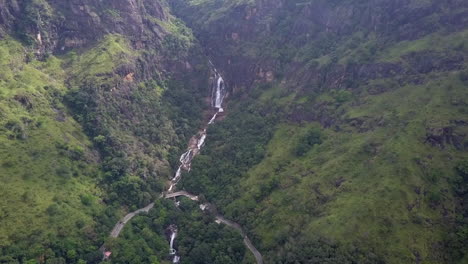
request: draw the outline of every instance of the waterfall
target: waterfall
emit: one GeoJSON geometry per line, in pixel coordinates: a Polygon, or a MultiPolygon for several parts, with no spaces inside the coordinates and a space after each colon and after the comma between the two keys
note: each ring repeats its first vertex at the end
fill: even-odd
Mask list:
{"type": "Polygon", "coordinates": [[[192,153],[192,149],[189,149],[188,151],[182,154],[179,160],[183,165],[187,165],[191,160],[192,153]]]}
{"type": "Polygon", "coordinates": [[[213,124],[216,118],[218,113],[217,114],[216,112],[210,120],[208,124],[210,125],[213,124]]]}
{"type": "Polygon", "coordinates": [[[176,250],[173,248],[175,237],[176,239],[176,232],[174,232],[171,234],[170,241],[170,253],[171,255],[175,255],[176,254],[176,250]]]}
{"type": "MultiPolygon", "coordinates": [[[[207,135],[206,131],[208,126],[214,123],[219,113],[225,112],[222,106],[226,93],[225,84],[222,77],[215,68],[211,61],[209,62],[213,70],[211,100],[211,105],[215,113],[209,121],[201,131],[191,139],[188,150],[179,157],[180,165],[173,178],[171,179],[170,186],[167,191],[166,197],[180,193],[185,191],[175,192],[175,189],[182,176],[182,170],[190,171],[191,166],[191,162],[195,156],[199,153],[205,142],[207,135]]],[[[177,234],[177,226],[173,224],[170,227],[171,232],[170,241],[170,253],[173,257],[172,263],[179,263],[181,257],[176,255],[176,251],[173,247],[177,234]]],[[[197,196],[190,195],[185,192],[187,197],[193,200],[198,200],[197,196]]],[[[204,204],[199,207],[203,210],[208,209],[208,204],[204,204]]],[[[175,205],[178,205],[177,200],[175,205]]],[[[173,199],[176,199],[175,195],[173,199]]]]}
{"type": "Polygon", "coordinates": [[[204,132],[198,141],[197,146],[197,147],[200,151],[201,148],[204,144],[206,137],[206,133],[204,130],[205,134],[204,132]]]}
{"type": "Polygon", "coordinates": [[[222,77],[217,71],[218,70],[214,69],[214,76],[212,88],[212,107],[216,108],[219,112],[223,112],[222,104],[225,96],[226,95],[226,91],[224,81],[222,77]]]}
{"type": "Polygon", "coordinates": [[[173,177],[171,181],[174,182],[178,182],[179,178],[180,179],[182,171],[181,172],[182,166],[181,164],[176,172],[175,176],[173,177]]]}
{"type": "Polygon", "coordinates": [[[174,248],[174,242],[177,235],[177,228],[175,225],[171,225],[169,228],[171,233],[170,238],[170,249],[169,253],[174,256],[173,261],[173,263],[178,263],[180,259],[180,257],[176,255],[177,251],[174,248]]]}
{"type": "MultiPolygon", "coordinates": [[[[162,193],[160,198],[173,198],[177,207],[181,203],[175,199],[179,196],[185,196],[195,201],[199,201],[198,196],[193,195],[185,191],[181,191],[175,192],[175,189],[182,176],[182,170],[190,170],[192,159],[197,155],[204,144],[207,136],[207,127],[215,122],[218,114],[223,112],[222,104],[226,94],[224,81],[213,65],[211,61],[209,61],[214,73],[211,103],[213,110],[216,110],[213,116],[205,126],[198,134],[193,136],[190,141],[188,150],[179,157],[180,164],[174,176],[170,181],[170,185],[166,192],[162,193]]],[[[263,264],[262,256],[254,246],[240,226],[236,223],[228,220],[220,215],[216,215],[215,222],[219,224],[223,223],[235,229],[240,233],[247,248],[254,254],[257,264],[263,264]]],[[[155,205],[152,203],[147,206],[137,210],[128,214],[116,224],[111,233],[111,237],[117,237],[124,226],[128,221],[136,215],[142,212],[147,212],[155,205]]],[[[179,263],[181,259],[173,245],[177,236],[177,227],[174,223],[169,226],[170,234],[170,244],[169,254],[173,256],[172,263],[179,263]]],[[[111,252],[106,250],[105,245],[102,245],[100,250],[103,255],[103,260],[109,259],[111,252]]],[[[200,204],[201,211],[209,210],[212,206],[208,203],[200,204]]]]}
{"type": "Polygon", "coordinates": [[[218,108],[222,113],[222,104],[224,97],[224,92],[225,94],[224,87],[224,81],[222,77],[218,75],[218,79],[216,83],[216,90],[215,107],[218,108]]]}
{"type": "Polygon", "coordinates": [[[203,130],[199,133],[200,137],[197,139],[195,135],[192,139],[197,140],[195,146],[190,146],[188,150],[180,156],[179,161],[180,161],[180,165],[175,175],[171,180],[171,184],[168,190],[169,193],[174,191],[175,187],[181,178],[182,170],[190,171],[191,166],[191,162],[195,155],[197,155],[199,151],[203,146],[205,142],[207,136],[206,129],[207,126],[213,124],[218,116],[218,114],[224,111],[222,107],[223,102],[226,95],[226,91],[224,81],[222,77],[218,72],[211,61],[208,61],[212,67],[213,74],[212,89],[212,94],[211,103],[214,110],[216,111],[203,130]]]}

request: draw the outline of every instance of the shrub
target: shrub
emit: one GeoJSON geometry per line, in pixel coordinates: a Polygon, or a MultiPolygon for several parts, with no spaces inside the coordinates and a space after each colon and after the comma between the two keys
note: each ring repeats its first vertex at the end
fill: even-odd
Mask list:
{"type": "Polygon", "coordinates": [[[47,214],[50,216],[54,216],[58,214],[59,212],[59,206],[55,203],[51,205],[46,209],[47,214]]]}
{"type": "Polygon", "coordinates": [[[61,177],[64,178],[69,178],[71,177],[71,173],[70,169],[66,166],[64,165],[60,165],[56,170],[56,174],[61,177]]]}
{"type": "Polygon", "coordinates": [[[84,195],[82,194],[81,196],[80,194],[80,199],[83,205],[87,206],[91,205],[92,201],[92,196],[84,194],[84,195]]]}
{"type": "Polygon", "coordinates": [[[297,146],[295,150],[295,154],[298,156],[302,156],[306,154],[314,145],[321,144],[323,140],[322,132],[321,132],[319,128],[313,128],[307,132],[299,141],[297,146]]]}
{"type": "Polygon", "coordinates": [[[341,104],[350,101],[352,98],[352,94],[350,91],[344,90],[340,90],[338,91],[334,91],[332,94],[332,95],[338,104],[341,104]]]}

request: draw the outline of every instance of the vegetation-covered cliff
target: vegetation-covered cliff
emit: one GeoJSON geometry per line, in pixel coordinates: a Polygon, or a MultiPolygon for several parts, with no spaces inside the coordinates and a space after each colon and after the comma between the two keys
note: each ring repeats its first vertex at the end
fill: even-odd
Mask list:
{"type": "Polygon", "coordinates": [[[105,241],[113,263],[169,263],[168,225],[177,224],[179,231],[176,244],[181,263],[254,263],[254,259],[236,232],[213,222],[214,217],[199,210],[197,203],[182,198],[179,205],[158,198],[177,168],[179,158],[191,136],[201,128],[209,108],[211,60],[226,82],[229,93],[222,121],[209,126],[206,145],[193,162],[190,172],[184,172],[180,187],[216,205],[218,211],[241,225],[268,263],[467,263],[468,239],[468,2],[461,0],[439,1],[429,0],[135,0],[0,0],[0,181],[0,263],[101,263],[100,247],[105,241]],[[108,239],[109,231],[122,215],[153,202],[155,206],[148,214],[133,218],[117,239],[108,239]]]}
{"type": "Polygon", "coordinates": [[[227,118],[212,129],[206,150],[194,163],[192,173],[184,179],[184,187],[195,193],[203,193],[208,200],[215,201],[225,214],[248,228],[263,252],[268,263],[466,263],[466,175],[463,171],[467,163],[467,96],[468,6],[466,1],[319,1],[188,1],[173,1],[173,12],[187,22],[217,65],[221,65],[232,90],[227,118]]]}
{"type": "Polygon", "coordinates": [[[204,106],[203,98],[209,95],[208,82],[208,64],[190,30],[170,14],[165,3],[156,1],[53,1],[37,0],[25,1],[8,0],[0,2],[0,176],[2,181],[0,215],[0,263],[10,263],[31,261],[41,263],[75,263],[81,259],[90,263],[100,261],[102,257],[98,249],[107,237],[111,227],[125,211],[147,204],[158,196],[166,180],[172,173],[172,165],[191,134],[198,127],[204,106]]]}

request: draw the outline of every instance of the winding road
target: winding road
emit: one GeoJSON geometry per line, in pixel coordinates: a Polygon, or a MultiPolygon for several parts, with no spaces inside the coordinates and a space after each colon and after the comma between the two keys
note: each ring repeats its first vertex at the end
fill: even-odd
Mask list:
{"type": "Polygon", "coordinates": [[[216,220],[220,221],[219,222],[231,227],[237,230],[241,235],[243,237],[243,241],[246,246],[253,254],[256,260],[257,264],[263,264],[263,258],[260,252],[257,250],[240,225],[234,222],[224,218],[222,215],[216,215],[216,220]]]}
{"type": "Polygon", "coordinates": [[[147,206],[143,208],[137,210],[133,212],[129,213],[119,220],[119,222],[115,225],[110,234],[110,238],[111,237],[115,238],[119,236],[119,235],[126,223],[132,219],[135,216],[143,212],[148,213],[150,209],[151,209],[154,207],[154,203],[152,203],[147,206]]]}

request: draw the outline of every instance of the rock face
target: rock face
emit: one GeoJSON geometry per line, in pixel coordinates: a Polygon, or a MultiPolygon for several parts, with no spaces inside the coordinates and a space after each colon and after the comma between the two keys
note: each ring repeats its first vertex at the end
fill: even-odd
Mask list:
{"type": "Polygon", "coordinates": [[[457,149],[461,150],[467,147],[467,143],[463,144],[467,135],[456,130],[460,127],[454,126],[449,126],[447,127],[435,128],[431,128],[427,129],[425,143],[427,143],[440,148],[445,148],[449,145],[453,145],[457,149]]]}
{"type": "Polygon", "coordinates": [[[155,21],[167,21],[168,15],[159,1],[126,0],[110,1],[73,0],[66,1],[50,0],[30,1],[2,0],[0,4],[0,27],[3,32],[14,32],[30,42],[35,43],[39,52],[63,52],[71,49],[89,45],[100,39],[104,34],[115,33],[127,36],[137,48],[142,48],[160,40],[164,34],[164,29],[155,21]]]}
{"type": "MultiPolygon", "coordinates": [[[[341,84],[350,77],[356,77],[356,74],[371,78],[375,76],[406,74],[405,70],[398,64],[345,65],[334,65],[338,61],[332,61],[330,69],[315,65],[300,62],[302,57],[308,52],[307,48],[318,47],[323,50],[330,50],[341,41],[350,38],[359,39],[355,32],[360,31],[365,35],[374,35],[376,39],[383,40],[373,49],[380,49],[387,43],[415,40],[441,30],[449,32],[465,29],[468,25],[468,3],[462,0],[448,1],[429,1],[422,3],[410,0],[400,0],[396,1],[386,0],[356,2],[334,1],[296,1],[274,0],[241,1],[237,5],[228,9],[222,4],[191,5],[189,1],[171,1],[175,13],[186,20],[198,33],[201,41],[206,44],[217,65],[222,65],[233,87],[249,87],[258,81],[269,82],[268,78],[259,77],[258,72],[270,72],[274,75],[292,77],[295,86],[301,83],[310,83],[311,79],[324,86],[335,83],[336,88],[345,88],[341,84]],[[222,13],[221,19],[212,15],[216,10],[222,13]],[[248,48],[243,43],[251,43],[248,48]],[[298,72],[298,68],[308,70],[298,72]],[[325,76],[325,71],[332,73],[325,76]]],[[[421,58],[415,71],[422,72],[456,67],[463,63],[463,58],[454,58],[444,61],[439,61],[430,54],[416,54],[409,59],[421,58]]],[[[317,53],[316,59],[322,55],[317,53]]]]}
{"type": "Polygon", "coordinates": [[[5,34],[5,30],[11,27],[15,19],[15,18],[20,11],[20,7],[17,1],[15,0],[4,0],[0,1],[0,34],[5,34]]]}

